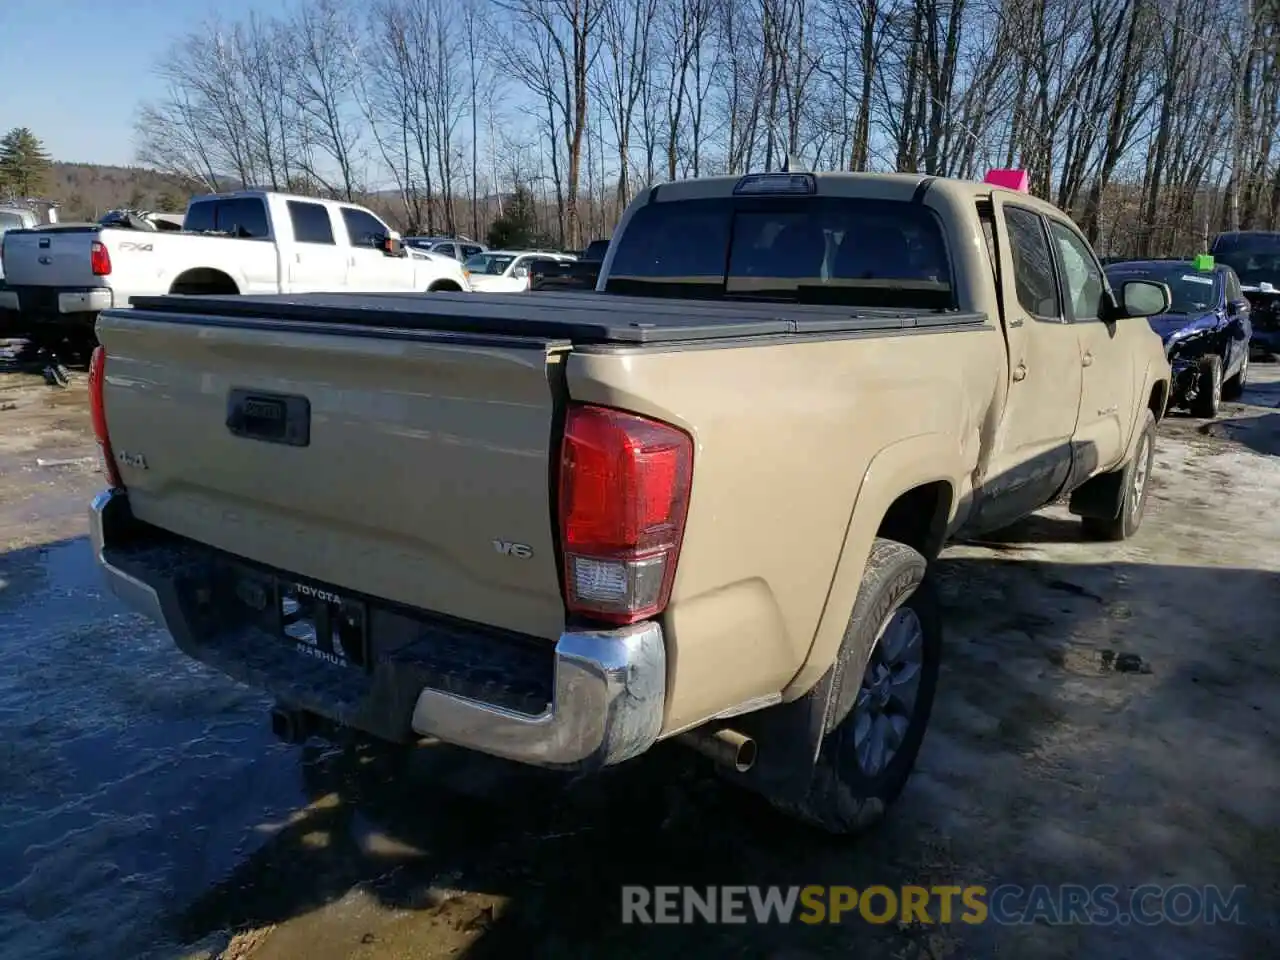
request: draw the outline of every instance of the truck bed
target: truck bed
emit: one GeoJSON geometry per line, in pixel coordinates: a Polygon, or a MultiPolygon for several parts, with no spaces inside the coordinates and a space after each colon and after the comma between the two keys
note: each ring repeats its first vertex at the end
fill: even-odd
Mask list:
{"type": "Polygon", "coordinates": [[[414,294],[324,293],[297,295],[138,297],[132,301],[139,320],[149,313],[162,314],[166,322],[214,324],[223,319],[240,328],[293,320],[311,326],[356,326],[376,330],[441,331],[563,340],[582,345],[599,344],[628,345],[674,344],[733,338],[872,334],[913,328],[980,327],[988,320],[984,314],[954,311],[938,312],[822,305],[636,297],[589,292],[567,293],[548,291],[537,295],[452,293],[414,294]]]}

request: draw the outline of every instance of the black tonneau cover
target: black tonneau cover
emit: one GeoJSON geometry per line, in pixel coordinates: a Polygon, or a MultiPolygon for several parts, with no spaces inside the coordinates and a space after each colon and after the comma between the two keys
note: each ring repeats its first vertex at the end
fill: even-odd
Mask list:
{"type": "Polygon", "coordinates": [[[979,313],[921,311],[737,301],[712,301],[625,296],[616,294],[551,292],[496,294],[442,293],[416,294],[340,293],[231,296],[162,296],[133,298],[133,313],[161,312],[168,319],[211,317],[232,320],[275,320],[409,330],[423,330],[568,339],[580,344],[657,344],[744,337],[862,333],[919,328],[981,328],[987,316],[979,313]]]}

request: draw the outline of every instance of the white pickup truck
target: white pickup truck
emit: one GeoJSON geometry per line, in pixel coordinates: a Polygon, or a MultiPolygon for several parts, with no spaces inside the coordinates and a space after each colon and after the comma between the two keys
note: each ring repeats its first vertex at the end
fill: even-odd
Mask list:
{"type": "Polygon", "coordinates": [[[95,344],[94,324],[101,309],[129,306],[136,297],[166,294],[262,294],[328,292],[387,292],[470,291],[470,286],[459,262],[449,257],[427,254],[409,255],[398,235],[372,212],[355,204],[251,190],[193,198],[188,207],[181,232],[135,230],[104,224],[61,224],[5,233],[1,250],[10,296],[15,299],[26,335],[39,346],[69,346],[76,353],[95,344]]]}
{"type": "MultiPolygon", "coordinates": [[[[2,254],[0,256],[0,337],[6,337],[16,332],[18,303],[17,296],[6,288],[2,254]]],[[[3,235],[11,230],[30,229],[39,225],[39,220],[35,212],[24,207],[5,205],[0,207],[0,250],[2,250],[3,235]]]]}

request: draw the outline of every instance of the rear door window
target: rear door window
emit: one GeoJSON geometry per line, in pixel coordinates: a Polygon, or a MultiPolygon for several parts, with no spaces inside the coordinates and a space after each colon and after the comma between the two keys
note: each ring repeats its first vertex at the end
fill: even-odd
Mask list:
{"type": "Polygon", "coordinates": [[[288,209],[296,242],[331,245],[335,243],[331,220],[328,209],[320,204],[297,201],[288,201],[288,209]]]}
{"type": "Polygon", "coordinates": [[[909,202],[829,197],[783,198],[725,198],[651,203],[637,210],[619,238],[606,288],[609,292],[645,295],[945,309],[955,307],[950,262],[940,222],[927,207],[909,202]]]}
{"type": "Polygon", "coordinates": [[[1052,255],[1043,221],[1039,215],[1031,211],[1005,205],[1004,216],[1013,263],[1014,280],[1019,304],[1034,319],[1058,321],[1063,317],[1052,255]]]}

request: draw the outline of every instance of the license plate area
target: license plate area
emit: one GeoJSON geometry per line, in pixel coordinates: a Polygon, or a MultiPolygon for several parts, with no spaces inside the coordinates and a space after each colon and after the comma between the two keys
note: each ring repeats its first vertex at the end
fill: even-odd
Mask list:
{"type": "Polygon", "coordinates": [[[317,585],[291,580],[276,580],[275,599],[275,617],[280,638],[300,653],[336,666],[365,670],[370,670],[369,617],[367,604],[317,585]]]}

